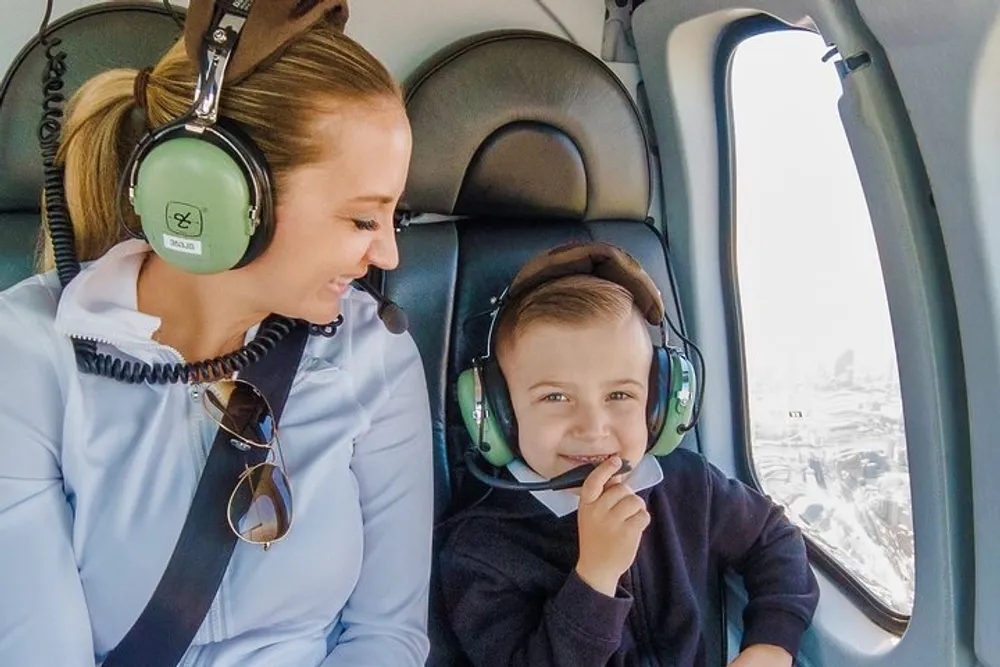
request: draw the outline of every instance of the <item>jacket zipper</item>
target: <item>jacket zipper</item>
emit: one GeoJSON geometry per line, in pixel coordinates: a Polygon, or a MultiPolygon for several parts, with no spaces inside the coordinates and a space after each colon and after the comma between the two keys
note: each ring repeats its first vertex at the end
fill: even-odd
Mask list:
{"type": "MultiPolygon", "coordinates": [[[[187,387],[188,401],[187,406],[188,410],[189,436],[196,447],[198,463],[197,473],[198,485],[209,455],[212,442],[207,439],[205,433],[204,414],[201,407],[201,394],[205,389],[202,383],[192,383],[187,387]]],[[[220,604],[225,577],[224,576],[203,622],[203,627],[199,630],[204,630],[206,643],[214,643],[222,639],[220,629],[220,604]]]]}
{"type": "MultiPolygon", "coordinates": [[[[192,408],[192,404],[200,404],[200,395],[204,388],[202,384],[197,383],[188,385],[186,392],[188,400],[185,404],[189,429],[189,437],[195,444],[201,470],[197,471],[200,477],[209,453],[206,449],[205,438],[202,432],[203,420],[199,411],[200,405],[196,408],[192,408]]],[[[173,347],[153,341],[146,343],[135,342],[123,343],[100,337],[68,334],[73,338],[111,346],[125,353],[138,350],[163,349],[174,355],[183,364],[187,363],[183,355],[173,347]]],[[[206,641],[212,643],[223,639],[221,603],[222,592],[225,582],[224,577],[206,617],[206,622],[202,621],[207,634],[206,641]]],[[[185,653],[182,664],[195,664],[202,648],[192,644],[185,653]]]]}
{"type": "Polygon", "coordinates": [[[634,564],[626,571],[634,602],[633,628],[640,654],[640,663],[645,666],[652,667],[662,667],[658,657],[655,653],[653,645],[650,638],[645,606],[639,584],[638,565],[634,564]]]}
{"type": "Polygon", "coordinates": [[[181,353],[173,347],[153,341],[146,343],[135,342],[125,343],[114,341],[109,339],[91,336],[69,333],[68,336],[75,339],[108,345],[116,348],[123,352],[139,350],[162,349],[166,350],[175,355],[183,365],[187,362],[181,353]]]}

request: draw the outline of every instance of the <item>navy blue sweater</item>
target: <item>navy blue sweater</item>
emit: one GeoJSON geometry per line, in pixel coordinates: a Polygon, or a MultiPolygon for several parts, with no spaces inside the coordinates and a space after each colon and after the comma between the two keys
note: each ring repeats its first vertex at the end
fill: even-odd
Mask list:
{"type": "Polygon", "coordinates": [[[577,515],[558,518],[528,493],[495,490],[484,502],[457,518],[440,555],[440,574],[444,598],[452,626],[466,653],[477,667],[503,666],[566,667],[657,665],[664,667],[701,667],[706,661],[703,633],[705,601],[722,568],[731,567],[743,576],[749,599],[744,615],[743,647],[760,643],[775,644],[795,655],[818,600],[818,587],[808,563],[802,535],[767,498],[723,474],[697,454],[681,449],[660,460],[665,480],[641,493],[653,520],[645,532],[633,566],[621,577],[615,598],[594,591],[573,573],[578,554],[577,515]]]}

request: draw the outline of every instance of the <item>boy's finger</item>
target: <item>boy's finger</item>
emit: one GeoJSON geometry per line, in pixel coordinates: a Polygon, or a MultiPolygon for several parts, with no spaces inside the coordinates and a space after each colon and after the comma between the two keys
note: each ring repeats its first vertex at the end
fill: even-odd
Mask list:
{"type": "Polygon", "coordinates": [[[623,498],[630,495],[634,495],[634,493],[628,485],[623,483],[609,483],[604,489],[599,498],[595,500],[593,504],[595,508],[608,512],[623,498]]]}
{"type": "Polygon", "coordinates": [[[612,478],[610,483],[621,483],[628,479],[629,475],[634,469],[632,465],[628,461],[623,459],[620,467],[612,478]]]}
{"type": "Polygon", "coordinates": [[[621,467],[622,460],[617,455],[608,458],[590,473],[581,488],[580,496],[581,502],[588,503],[592,503],[598,499],[603,491],[605,486],[621,467]]]}
{"type": "Polygon", "coordinates": [[[643,512],[646,508],[644,500],[633,492],[630,492],[615,501],[613,505],[608,511],[609,517],[617,521],[624,521],[635,514],[643,512]]]}
{"type": "Polygon", "coordinates": [[[648,527],[651,521],[651,517],[648,511],[644,507],[642,510],[631,515],[623,523],[628,527],[643,531],[648,527]]]}

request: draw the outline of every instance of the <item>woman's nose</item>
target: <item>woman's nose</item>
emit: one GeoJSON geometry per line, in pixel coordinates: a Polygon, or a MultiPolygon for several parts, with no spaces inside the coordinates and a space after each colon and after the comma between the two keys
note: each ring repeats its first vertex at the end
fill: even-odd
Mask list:
{"type": "Polygon", "coordinates": [[[398,265],[399,261],[399,255],[396,240],[396,231],[393,226],[384,224],[378,235],[373,240],[368,250],[368,261],[379,268],[387,271],[395,269],[398,265]]]}

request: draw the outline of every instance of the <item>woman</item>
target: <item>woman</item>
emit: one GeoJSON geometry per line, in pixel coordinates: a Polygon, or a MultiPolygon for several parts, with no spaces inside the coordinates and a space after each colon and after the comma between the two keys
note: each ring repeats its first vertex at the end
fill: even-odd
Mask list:
{"type": "MultiPolygon", "coordinates": [[[[152,128],[185,114],[191,104],[196,73],[181,41],[148,73],[114,69],[87,82],[70,102],[59,155],[65,163],[66,192],[80,260],[93,260],[62,292],[53,272],[38,275],[0,294],[0,434],[0,542],[4,549],[0,579],[0,651],[4,664],[94,667],[116,646],[145,607],[171,556],[217,430],[199,383],[127,384],[78,371],[69,336],[98,340],[103,352],[151,364],[212,359],[241,348],[271,312],[321,325],[343,315],[344,322],[333,337],[309,336],[280,424],[282,453],[294,495],[294,522],[287,536],[267,550],[238,541],[214,602],[182,665],[301,666],[422,665],[428,652],[425,624],[431,533],[432,475],[428,403],[421,363],[412,338],[387,333],[371,297],[348,286],[372,266],[388,270],[397,265],[392,214],[405,183],[411,140],[399,89],[379,61],[322,18],[247,78],[223,88],[219,115],[237,121],[262,150],[273,172],[276,223],[273,239],[262,256],[245,267],[204,276],[180,270],[122,231],[116,209],[123,158],[132,147],[129,118],[141,109],[152,128]]],[[[136,218],[126,209],[126,225],[137,228],[136,218]]]]}

